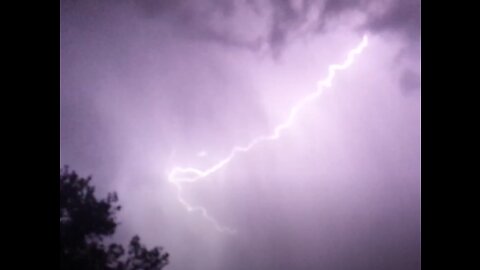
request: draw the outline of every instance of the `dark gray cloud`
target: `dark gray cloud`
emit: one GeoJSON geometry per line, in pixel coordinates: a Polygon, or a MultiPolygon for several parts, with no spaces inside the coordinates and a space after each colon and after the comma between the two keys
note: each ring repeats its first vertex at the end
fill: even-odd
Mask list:
{"type": "MultiPolygon", "coordinates": [[[[230,47],[257,51],[267,46],[271,51],[272,55],[278,55],[289,42],[290,40],[307,22],[311,24],[311,31],[303,34],[315,34],[322,33],[330,21],[334,21],[343,14],[354,11],[365,14],[367,18],[363,25],[358,26],[359,31],[386,32],[402,35],[414,41],[418,41],[420,37],[420,0],[398,0],[392,1],[370,0],[271,0],[267,1],[253,0],[238,1],[218,0],[198,0],[194,1],[182,0],[143,0],[129,1],[125,0],[113,1],[108,0],[95,2],[87,1],[85,5],[90,5],[97,9],[110,9],[120,5],[128,5],[137,10],[139,15],[147,19],[171,23],[182,34],[192,38],[216,43],[230,47]],[[234,29],[239,29],[250,19],[264,20],[268,26],[256,35],[249,35],[239,34],[234,29]],[[237,19],[236,15],[244,12],[250,12],[253,17],[237,19]]],[[[79,5],[76,1],[64,0],[63,2],[72,2],[79,5]]]]}
{"type": "MultiPolygon", "coordinates": [[[[162,0],[142,0],[133,2],[135,7],[140,14],[151,20],[160,20],[164,23],[169,23],[178,30],[177,34],[183,35],[189,38],[210,42],[214,42],[227,47],[245,49],[254,51],[260,48],[260,39],[250,39],[236,35],[228,28],[218,27],[213,20],[220,18],[220,21],[226,21],[230,20],[237,10],[235,1],[213,0],[188,1],[182,0],[178,1],[170,0],[160,1],[162,0]]],[[[252,2],[251,5],[246,5],[255,12],[255,7],[252,2]]]]}
{"type": "Polygon", "coordinates": [[[367,24],[367,27],[373,31],[386,31],[397,32],[404,35],[416,43],[420,38],[421,29],[420,14],[420,0],[404,0],[402,1],[394,1],[384,14],[371,18],[367,24]]]}
{"type": "Polygon", "coordinates": [[[408,69],[406,69],[402,74],[400,80],[400,85],[404,93],[408,94],[411,92],[418,91],[420,87],[420,74],[412,70],[408,69]]]}
{"type": "Polygon", "coordinates": [[[279,1],[272,0],[270,3],[273,10],[272,24],[269,33],[269,39],[270,47],[274,49],[279,49],[286,45],[288,36],[295,32],[304,23],[309,20],[308,14],[313,8],[320,12],[315,18],[315,23],[314,32],[322,33],[329,21],[334,20],[338,17],[347,12],[356,11],[364,13],[367,17],[365,23],[357,28],[362,31],[381,32],[389,32],[402,35],[414,41],[418,41],[420,37],[420,0],[390,1],[364,0],[317,0],[296,1],[301,3],[300,8],[294,9],[292,4],[294,1],[285,0],[279,1]],[[376,9],[382,9],[380,12],[376,9]]]}

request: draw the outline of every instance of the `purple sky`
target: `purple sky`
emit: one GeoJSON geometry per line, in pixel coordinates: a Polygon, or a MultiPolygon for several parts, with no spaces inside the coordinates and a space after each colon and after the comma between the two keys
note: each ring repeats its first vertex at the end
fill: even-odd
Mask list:
{"type": "Polygon", "coordinates": [[[100,196],[109,191],[117,191],[123,208],[119,216],[120,223],[115,240],[125,242],[137,233],[148,246],[161,245],[172,255],[170,270],[321,269],[420,269],[420,0],[367,0],[363,1],[341,0],[316,1],[312,0],[231,1],[221,0],[125,0],[85,1],[61,0],[61,165],[67,164],[81,175],[91,174],[100,196]],[[166,173],[175,165],[206,168],[225,157],[234,145],[244,145],[256,136],[268,133],[285,118],[296,101],[315,90],[316,83],[327,75],[329,64],[343,63],[349,50],[356,47],[365,33],[369,38],[369,45],[348,70],[338,72],[331,88],[302,111],[294,125],[277,140],[261,144],[247,153],[239,155],[227,166],[200,182],[184,186],[184,195],[191,203],[204,206],[220,223],[238,230],[236,235],[220,233],[199,214],[187,212],[177,200],[175,187],[167,181],[166,173]]]}

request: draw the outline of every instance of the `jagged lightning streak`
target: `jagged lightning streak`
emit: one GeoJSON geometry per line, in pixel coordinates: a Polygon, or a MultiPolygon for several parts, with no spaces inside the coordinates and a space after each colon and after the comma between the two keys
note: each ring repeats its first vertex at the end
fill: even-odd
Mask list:
{"type": "Polygon", "coordinates": [[[195,182],[212,174],[227,165],[239,153],[247,152],[261,142],[274,140],[278,139],[283,131],[291,127],[300,110],[304,108],[307,104],[318,98],[322,93],[324,89],[330,87],[337,71],[346,69],[353,63],[355,56],[361,53],[368,44],[368,39],[365,34],[362,40],[358,46],[350,51],[344,63],[330,65],[328,69],[328,75],[325,79],[318,81],[316,91],[312,92],[301,99],[292,107],[288,116],[284,121],[276,126],[271,134],[256,137],[245,146],[235,146],[227,157],[219,161],[209,168],[203,170],[191,167],[185,167],[175,166],[168,174],[168,180],[177,188],[177,200],[190,212],[200,212],[202,216],[212,223],[218,231],[229,233],[236,233],[233,229],[223,226],[211,216],[205,208],[200,206],[193,206],[186,201],[182,195],[182,187],[181,183],[190,183],[195,182]]]}

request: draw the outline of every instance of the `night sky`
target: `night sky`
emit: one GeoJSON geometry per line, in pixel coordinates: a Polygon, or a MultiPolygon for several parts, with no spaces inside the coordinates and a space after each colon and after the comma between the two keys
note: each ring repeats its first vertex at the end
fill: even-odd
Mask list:
{"type": "Polygon", "coordinates": [[[103,0],[61,0],[60,55],[61,117],[60,166],[67,164],[81,175],[92,175],[99,196],[115,190],[123,207],[117,219],[121,222],[113,239],[124,244],[137,233],[148,246],[161,245],[171,254],[171,262],[165,269],[176,270],[371,269],[420,270],[420,0],[415,0],[263,0],[103,0]],[[292,124],[278,139],[259,143],[247,152],[238,154],[227,164],[206,177],[181,185],[183,198],[191,205],[202,207],[220,224],[235,230],[234,234],[220,231],[198,211],[189,212],[178,198],[178,187],[169,181],[168,173],[177,166],[206,170],[226,158],[235,146],[245,146],[258,136],[269,134],[289,116],[290,110],[299,100],[317,90],[317,82],[327,77],[330,65],[344,63],[349,52],[360,44],[365,34],[369,43],[348,68],[337,72],[330,88],[303,108],[292,124]]]}

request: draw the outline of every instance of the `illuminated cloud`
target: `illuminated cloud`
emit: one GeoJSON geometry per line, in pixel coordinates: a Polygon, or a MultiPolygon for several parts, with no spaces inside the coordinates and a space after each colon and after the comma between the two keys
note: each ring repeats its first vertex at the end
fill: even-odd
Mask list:
{"type": "Polygon", "coordinates": [[[148,245],[162,245],[173,255],[169,269],[263,269],[420,269],[420,18],[419,1],[314,1],[128,0],[81,1],[61,0],[61,162],[83,174],[92,174],[99,193],[117,190],[122,205],[118,241],[127,241],[133,233],[139,233],[148,245]],[[182,193],[191,205],[202,205],[217,219],[239,231],[233,236],[219,233],[197,213],[188,214],[177,199],[177,191],[166,176],[174,166],[205,169],[228,156],[233,147],[251,141],[260,134],[269,134],[288,117],[289,109],[314,89],[318,80],[328,76],[328,65],[345,61],[348,51],[358,43],[364,34],[368,35],[369,46],[349,69],[339,72],[330,90],[306,107],[295,121],[295,128],[283,133],[281,139],[256,145],[248,154],[236,156],[234,161],[198,183],[182,183],[182,193]]]}

